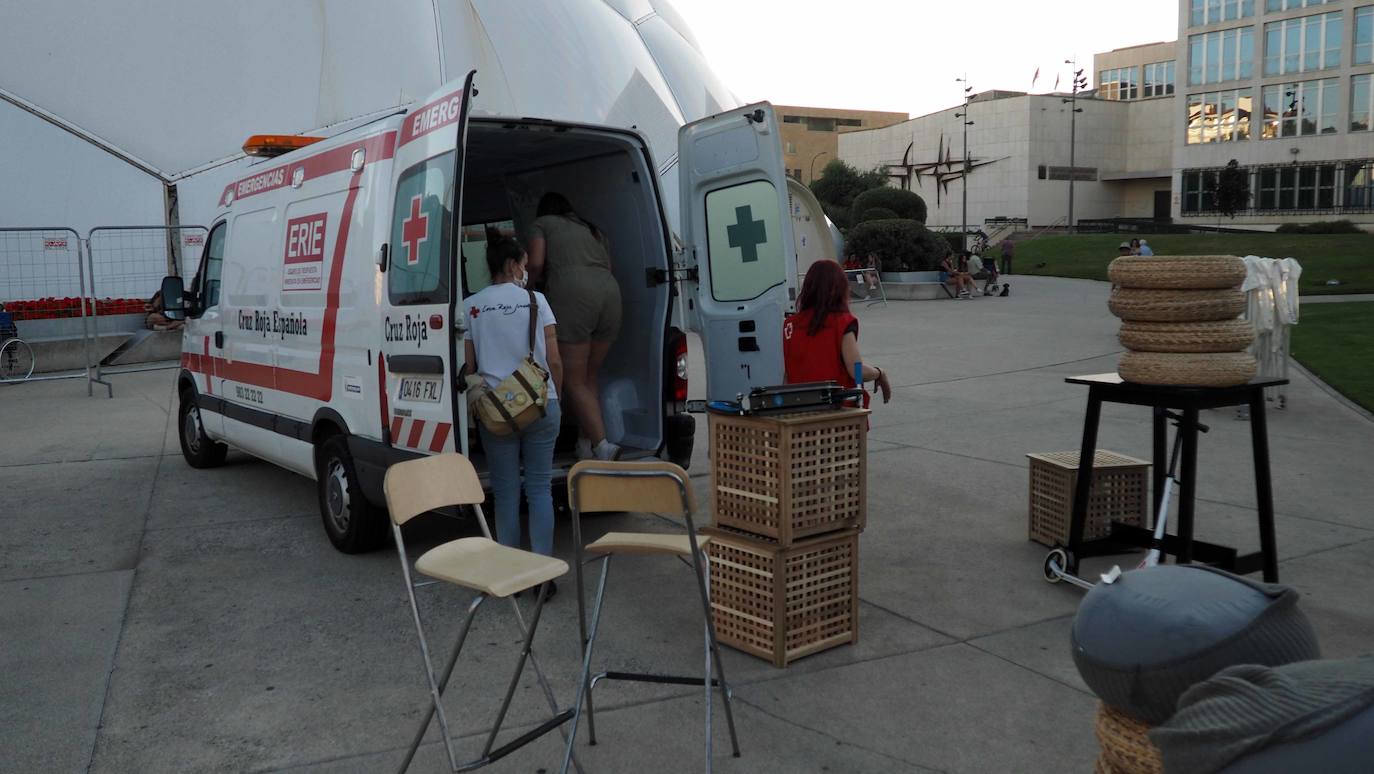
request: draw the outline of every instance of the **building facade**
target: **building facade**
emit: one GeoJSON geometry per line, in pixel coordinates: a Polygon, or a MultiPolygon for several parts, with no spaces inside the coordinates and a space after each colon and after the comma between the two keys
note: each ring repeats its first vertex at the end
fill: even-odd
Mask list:
{"type": "Polygon", "coordinates": [[[841,159],[862,169],[881,168],[888,172],[893,185],[921,193],[928,205],[928,225],[938,228],[976,226],[991,218],[1023,219],[1033,226],[1065,225],[1069,218],[1069,180],[1073,180],[1073,220],[1122,217],[1167,219],[1170,215],[1173,146],[1170,142],[1175,86],[1171,79],[1176,45],[1170,41],[1100,54],[1094,64],[1114,80],[1111,88],[1078,93],[1027,94],[1023,92],[993,91],[976,94],[968,106],[967,147],[969,161],[967,174],[963,168],[965,126],[962,105],[883,128],[844,134],[838,138],[841,159]],[[1140,75],[1148,68],[1151,79],[1148,97],[1140,75]]]}
{"type": "Polygon", "coordinates": [[[1234,159],[1250,173],[1251,207],[1236,217],[1235,225],[1264,225],[1342,218],[1374,228],[1374,3],[1369,0],[1179,0],[1179,94],[1173,114],[1175,215],[1185,221],[1214,219],[1210,189],[1218,170],[1234,159]]]}
{"type": "MultiPolygon", "coordinates": [[[[969,109],[968,223],[977,224],[987,217],[1025,218],[1032,226],[1064,223],[1068,216],[1068,176],[1075,178],[1074,222],[1087,218],[1152,218],[1207,225],[1218,221],[1211,192],[1219,171],[1233,159],[1248,172],[1251,204],[1225,225],[1269,230],[1285,223],[1345,219],[1374,231],[1374,0],[1178,0],[1178,41],[1125,48],[1095,55],[1092,70],[1095,90],[1078,96],[1073,168],[1070,173],[1070,114],[1063,95],[980,94],[969,109]]],[[[839,137],[840,158],[862,167],[878,166],[890,171],[894,184],[918,190],[931,204],[931,226],[958,226],[963,220],[962,124],[953,108],[891,127],[839,137]]]]}
{"type": "Polygon", "coordinates": [[[1172,115],[1167,100],[1130,101],[1101,99],[1084,92],[1074,101],[1069,94],[1032,95],[1015,92],[998,91],[977,94],[968,106],[967,146],[968,170],[965,174],[963,105],[884,128],[840,135],[840,158],[862,169],[879,168],[886,170],[894,186],[915,191],[925,199],[928,209],[927,225],[938,228],[972,227],[994,218],[1022,219],[1032,226],[1063,225],[1068,222],[1070,179],[1074,190],[1073,221],[1110,217],[1168,218],[1172,147],[1157,139],[1168,135],[1172,115]]]}
{"type": "Polygon", "coordinates": [[[774,107],[781,120],[781,142],[787,174],[797,180],[809,184],[829,160],[839,158],[838,136],[843,133],[891,125],[908,119],[910,114],[878,111],[864,111],[779,105],[774,107]]]}

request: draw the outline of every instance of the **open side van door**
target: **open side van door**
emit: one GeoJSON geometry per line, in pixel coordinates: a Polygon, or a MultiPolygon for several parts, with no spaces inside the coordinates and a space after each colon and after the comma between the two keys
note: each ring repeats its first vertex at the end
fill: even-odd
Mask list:
{"type": "Polygon", "coordinates": [[[454,451],[467,452],[466,409],[455,385],[463,363],[462,320],[457,313],[463,294],[456,256],[462,197],[463,167],[473,72],[460,88],[446,87],[406,114],[398,134],[394,160],[394,196],[382,293],[382,345],[385,392],[382,402],[383,437],[395,448],[427,454],[454,451]]]}
{"type": "Polygon", "coordinates": [[[796,265],[785,171],[775,113],[769,103],[757,103],[684,125],[679,132],[681,217],[688,269],[696,268],[684,285],[689,301],[688,323],[701,334],[706,359],[707,400],[733,400],[753,387],[781,384],[785,377],[782,350],[782,325],[796,290],[796,265]]]}

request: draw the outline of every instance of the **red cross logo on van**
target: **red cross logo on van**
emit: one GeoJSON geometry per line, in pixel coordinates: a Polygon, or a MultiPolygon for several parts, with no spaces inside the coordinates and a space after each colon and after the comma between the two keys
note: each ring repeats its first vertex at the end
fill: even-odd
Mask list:
{"type": "Polygon", "coordinates": [[[412,196],[409,217],[402,222],[402,240],[407,247],[406,264],[412,266],[418,264],[420,259],[420,244],[427,240],[428,230],[428,217],[421,212],[421,196],[412,196]]]}

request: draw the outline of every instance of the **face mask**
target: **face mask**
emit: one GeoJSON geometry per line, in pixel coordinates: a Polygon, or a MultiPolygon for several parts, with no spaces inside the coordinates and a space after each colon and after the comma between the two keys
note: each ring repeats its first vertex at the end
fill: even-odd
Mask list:
{"type": "Polygon", "coordinates": [[[528,271],[522,269],[522,276],[517,279],[512,280],[513,284],[520,288],[526,288],[528,281],[529,275],[528,271]]]}

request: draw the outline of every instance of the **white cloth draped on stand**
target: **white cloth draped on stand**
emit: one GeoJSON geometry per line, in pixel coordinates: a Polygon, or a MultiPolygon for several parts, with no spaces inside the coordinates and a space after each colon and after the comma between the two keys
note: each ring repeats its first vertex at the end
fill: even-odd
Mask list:
{"type": "MultiPolygon", "coordinates": [[[[1241,288],[1247,295],[1247,307],[1245,318],[1251,322],[1256,334],[1251,350],[1258,363],[1258,376],[1262,378],[1288,378],[1289,328],[1299,320],[1299,293],[1298,282],[1303,268],[1294,258],[1272,259],[1251,255],[1244,258],[1247,274],[1241,288]]],[[[1284,408],[1286,404],[1286,389],[1281,386],[1268,391],[1268,398],[1276,400],[1276,408],[1284,408]]]]}

